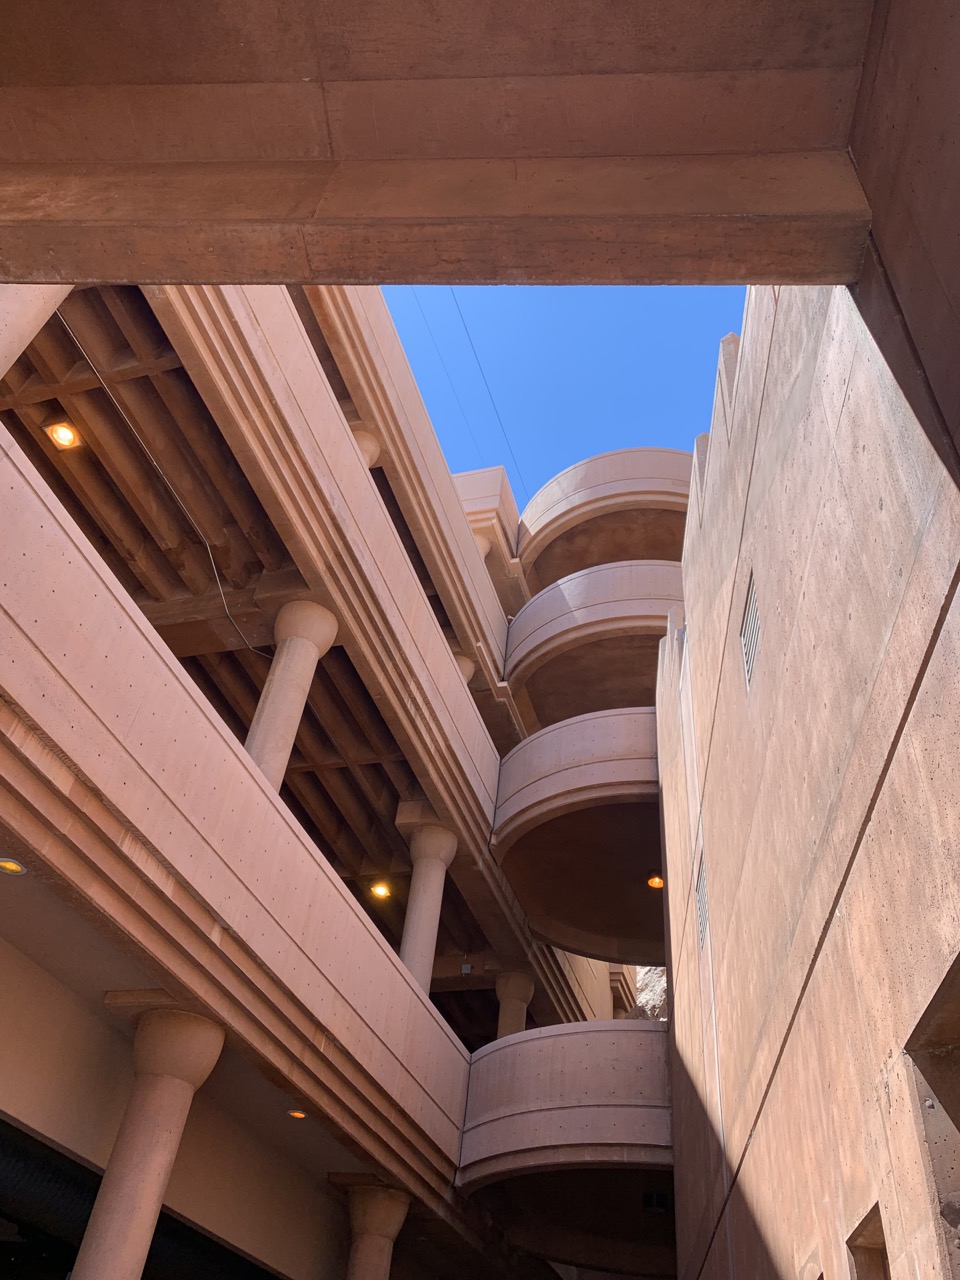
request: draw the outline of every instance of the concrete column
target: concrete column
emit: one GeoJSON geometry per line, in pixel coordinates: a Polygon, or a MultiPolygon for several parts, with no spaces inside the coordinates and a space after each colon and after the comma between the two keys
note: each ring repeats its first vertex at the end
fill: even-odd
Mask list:
{"type": "Polygon", "coordinates": [[[135,1083],[93,1208],[72,1274],[73,1280],[139,1280],[146,1260],[172,1167],[195,1092],[208,1076],[221,1053],[224,1037],[222,1028],[200,1016],[171,1009],[150,1010],[139,1021],[134,1043],[135,1083]]]}
{"type": "Polygon", "coordinates": [[[73,285],[0,284],[0,377],[4,376],[72,289],[73,285]]]}
{"type": "Polygon", "coordinates": [[[352,1242],[347,1271],[347,1280],[389,1280],[394,1243],[406,1217],[409,1206],[409,1197],[400,1191],[378,1186],[354,1186],[349,1190],[349,1208],[352,1236],[352,1242]]]}
{"type": "Polygon", "coordinates": [[[526,1018],[528,1007],[534,993],[534,982],[529,975],[519,972],[503,972],[497,978],[495,986],[499,1004],[497,1039],[524,1031],[526,1027],[526,1018]]]}
{"type": "Polygon", "coordinates": [[[329,610],[312,601],[296,601],[285,604],[279,612],[275,624],[276,652],[244,746],[273,787],[280,790],[318,661],[333,644],[337,631],[337,620],[329,610]]]}
{"type": "Polygon", "coordinates": [[[446,871],[456,853],[457,839],[454,833],[441,826],[426,824],[415,829],[409,842],[413,869],[400,950],[400,958],[423,989],[429,993],[441,910],[443,889],[446,871]]]}

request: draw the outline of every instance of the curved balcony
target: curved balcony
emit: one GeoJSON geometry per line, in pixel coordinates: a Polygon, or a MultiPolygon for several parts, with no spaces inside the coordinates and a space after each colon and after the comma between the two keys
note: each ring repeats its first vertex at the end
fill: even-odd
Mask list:
{"type": "Polygon", "coordinates": [[[512,1242],[521,1249],[573,1265],[660,1276],[676,1274],[671,1212],[645,1212],[645,1205],[669,1205],[672,1189],[672,1145],[666,1023],[621,1021],[569,1024],[522,1033],[490,1044],[473,1055],[457,1185],[494,1207],[512,1242]]]}
{"type": "Polygon", "coordinates": [[[473,1054],[457,1184],[469,1191],[505,1177],[550,1169],[592,1166],[650,1165],[669,1168],[672,1159],[666,1022],[613,1021],[565,1024],[528,1031],[493,1042],[473,1054]]]}
{"type": "Polygon", "coordinates": [[[661,964],[665,961],[662,895],[647,885],[648,876],[661,865],[655,711],[653,707],[603,711],[570,719],[542,730],[519,744],[502,761],[492,847],[538,938],[569,951],[617,963],[661,964]]]}
{"type": "Polygon", "coordinates": [[[522,608],[511,623],[507,641],[506,678],[515,697],[524,689],[541,727],[575,716],[615,708],[653,706],[655,699],[659,641],[666,632],[668,611],[682,602],[681,565],[664,561],[629,561],[596,566],[562,578],[542,591],[522,608]]]}
{"type": "Polygon", "coordinates": [[[680,451],[640,448],[602,454],[569,468],[548,482],[531,500],[521,518],[518,554],[533,593],[571,574],[599,564],[638,559],[681,561],[691,467],[691,454],[680,451]]]}

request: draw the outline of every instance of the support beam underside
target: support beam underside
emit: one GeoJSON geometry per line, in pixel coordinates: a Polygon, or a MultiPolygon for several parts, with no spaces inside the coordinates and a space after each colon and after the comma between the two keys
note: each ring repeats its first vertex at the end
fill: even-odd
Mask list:
{"type": "Polygon", "coordinates": [[[263,162],[217,164],[0,166],[0,279],[8,281],[265,282],[422,282],[847,283],[858,276],[869,225],[869,210],[847,154],[823,151],[789,154],[569,159],[263,162]]]}

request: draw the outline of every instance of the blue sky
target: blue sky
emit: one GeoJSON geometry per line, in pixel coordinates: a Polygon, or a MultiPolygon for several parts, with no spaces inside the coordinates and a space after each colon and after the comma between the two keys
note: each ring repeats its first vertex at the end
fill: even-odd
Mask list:
{"type": "Polygon", "coordinates": [[[384,293],[450,467],[454,472],[501,464],[506,466],[520,509],[543,483],[569,465],[599,452],[640,445],[690,449],[696,435],[709,429],[719,343],[726,333],[740,330],[745,292],[741,287],[530,286],[386,286],[384,293]]]}

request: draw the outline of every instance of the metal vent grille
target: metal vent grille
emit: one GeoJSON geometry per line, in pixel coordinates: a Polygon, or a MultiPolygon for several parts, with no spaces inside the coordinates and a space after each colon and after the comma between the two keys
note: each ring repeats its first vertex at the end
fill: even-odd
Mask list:
{"type": "Polygon", "coordinates": [[[746,681],[748,689],[751,682],[760,635],[760,623],[754,578],[752,572],[749,581],[740,634],[746,681]]]}
{"type": "Polygon", "coordinates": [[[706,889],[706,873],[704,864],[701,862],[696,884],[696,903],[699,945],[702,950],[706,936],[708,925],[708,913],[706,889]]]}

